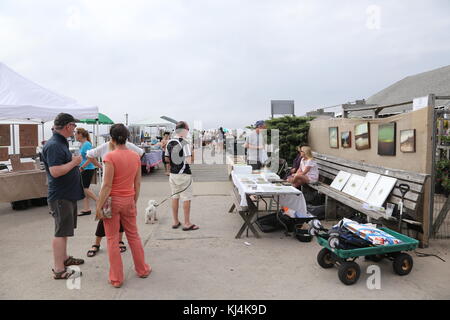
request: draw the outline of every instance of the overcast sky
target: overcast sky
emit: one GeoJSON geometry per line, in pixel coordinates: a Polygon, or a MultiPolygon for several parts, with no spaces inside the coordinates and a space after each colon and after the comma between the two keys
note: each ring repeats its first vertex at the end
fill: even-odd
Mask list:
{"type": "Polygon", "coordinates": [[[83,104],[94,105],[117,122],[124,122],[126,112],[131,123],[142,119],[164,115],[180,120],[202,120],[204,128],[223,126],[229,128],[243,127],[270,116],[270,99],[294,99],[296,114],[301,115],[310,110],[368,97],[404,77],[450,64],[450,1],[365,1],[235,0],[125,0],[87,0],[83,1],[39,0],[0,0],[0,60],[22,75],[56,92],[74,98],[83,104]]]}

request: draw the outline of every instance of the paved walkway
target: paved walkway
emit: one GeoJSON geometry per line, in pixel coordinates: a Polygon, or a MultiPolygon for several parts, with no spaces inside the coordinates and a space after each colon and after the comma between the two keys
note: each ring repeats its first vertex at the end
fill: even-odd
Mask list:
{"type": "MultiPolygon", "coordinates": [[[[344,286],[338,279],[336,269],[324,270],[317,265],[316,256],[320,248],[315,242],[303,243],[279,233],[264,234],[261,239],[249,238],[237,239],[233,238],[243,222],[238,215],[227,213],[231,202],[229,181],[195,182],[194,187],[195,198],[192,205],[192,221],[200,226],[200,230],[187,232],[171,229],[171,215],[167,201],[158,209],[159,223],[154,225],[144,224],[144,209],[149,199],[162,200],[170,191],[161,171],[144,177],[141,195],[138,205],[139,212],[138,223],[141,236],[145,246],[146,258],[155,270],[148,279],[140,279],[134,273],[130,250],[123,254],[126,279],[123,287],[119,289],[112,288],[107,282],[108,262],[105,246],[95,258],[86,258],[86,252],[93,242],[96,223],[93,216],[79,217],[79,227],[74,238],[69,239],[69,252],[77,257],[85,257],[86,263],[80,267],[84,275],[80,278],[79,289],[68,289],[66,281],[56,281],[51,278],[52,259],[51,242],[53,230],[53,222],[46,207],[34,208],[23,211],[13,211],[9,204],[0,203],[0,299],[213,299],[439,299],[450,298],[450,288],[447,283],[450,278],[449,262],[445,263],[433,257],[419,258],[414,256],[414,271],[406,277],[393,275],[391,262],[385,261],[379,264],[381,269],[381,290],[368,290],[366,282],[369,275],[365,273],[368,263],[359,260],[363,272],[358,283],[351,287],[344,286]]],[[[432,242],[431,248],[419,251],[437,254],[449,261],[450,241],[432,242]]]]}

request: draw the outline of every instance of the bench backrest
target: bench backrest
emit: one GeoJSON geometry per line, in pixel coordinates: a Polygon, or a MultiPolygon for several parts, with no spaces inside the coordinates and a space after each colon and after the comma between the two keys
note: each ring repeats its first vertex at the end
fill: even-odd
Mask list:
{"type": "Polygon", "coordinates": [[[318,165],[319,174],[322,179],[325,178],[333,180],[340,170],[344,171],[362,176],[365,176],[369,172],[396,178],[397,182],[394,188],[391,192],[386,202],[396,203],[397,204],[401,202],[401,193],[399,188],[399,184],[408,184],[410,187],[410,191],[405,194],[404,203],[404,207],[409,215],[418,220],[423,220],[417,213],[422,210],[423,203],[424,185],[428,175],[401,170],[381,167],[360,162],[348,160],[336,157],[312,152],[318,165]]]}

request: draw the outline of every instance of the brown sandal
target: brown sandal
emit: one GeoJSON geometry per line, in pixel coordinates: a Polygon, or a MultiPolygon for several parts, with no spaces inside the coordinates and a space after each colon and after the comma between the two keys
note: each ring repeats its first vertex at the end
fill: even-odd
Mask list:
{"type": "Polygon", "coordinates": [[[68,259],[64,261],[64,265],[67,267],[68,266],[75,265],[79,265],[84,264],[84,260],[82,259],[78,259],[74,258],[71,256],[70,255],[68,259]]]}
{"type": "MultiPolygon", "coordinates": [[[[70,272],[67,271],[67,269],[66,267],[63,271],[59,272],[55,272],[53,268],[52,271],[55,277],[52,277],[56,280],[65,279],[65,280],[70,278],[71,276],[75,274],[76,271],[74,270],[70,270],[70,272]],[[65,274],[64,276],[62,275],[65,274]]],[[[81,273],[80,274],[81,276],[81,273]]]]}

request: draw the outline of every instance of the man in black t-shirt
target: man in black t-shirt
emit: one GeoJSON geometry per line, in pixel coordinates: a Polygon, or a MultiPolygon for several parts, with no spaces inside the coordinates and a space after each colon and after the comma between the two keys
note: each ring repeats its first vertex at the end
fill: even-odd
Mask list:
{"type": "Polygon", "coordinates": [[[178,228],[181,224],[178,218],[179,199],[183,200],[184,220],[183,231],[197,230],[199,227],[190,222],[190,208],[192,196],[192,176],[190,168],[190,165],[193,161],[193,155],[189,143],[186,139],[186,137],[189,131],[188,123],[181,121],[176,124],[176,134],[174,138],[170,140],[167,144],[165,155],[170,171],[169,180],[173,196],[172,197],[172,210],[174,222],[171,228],[178,228]]]}

